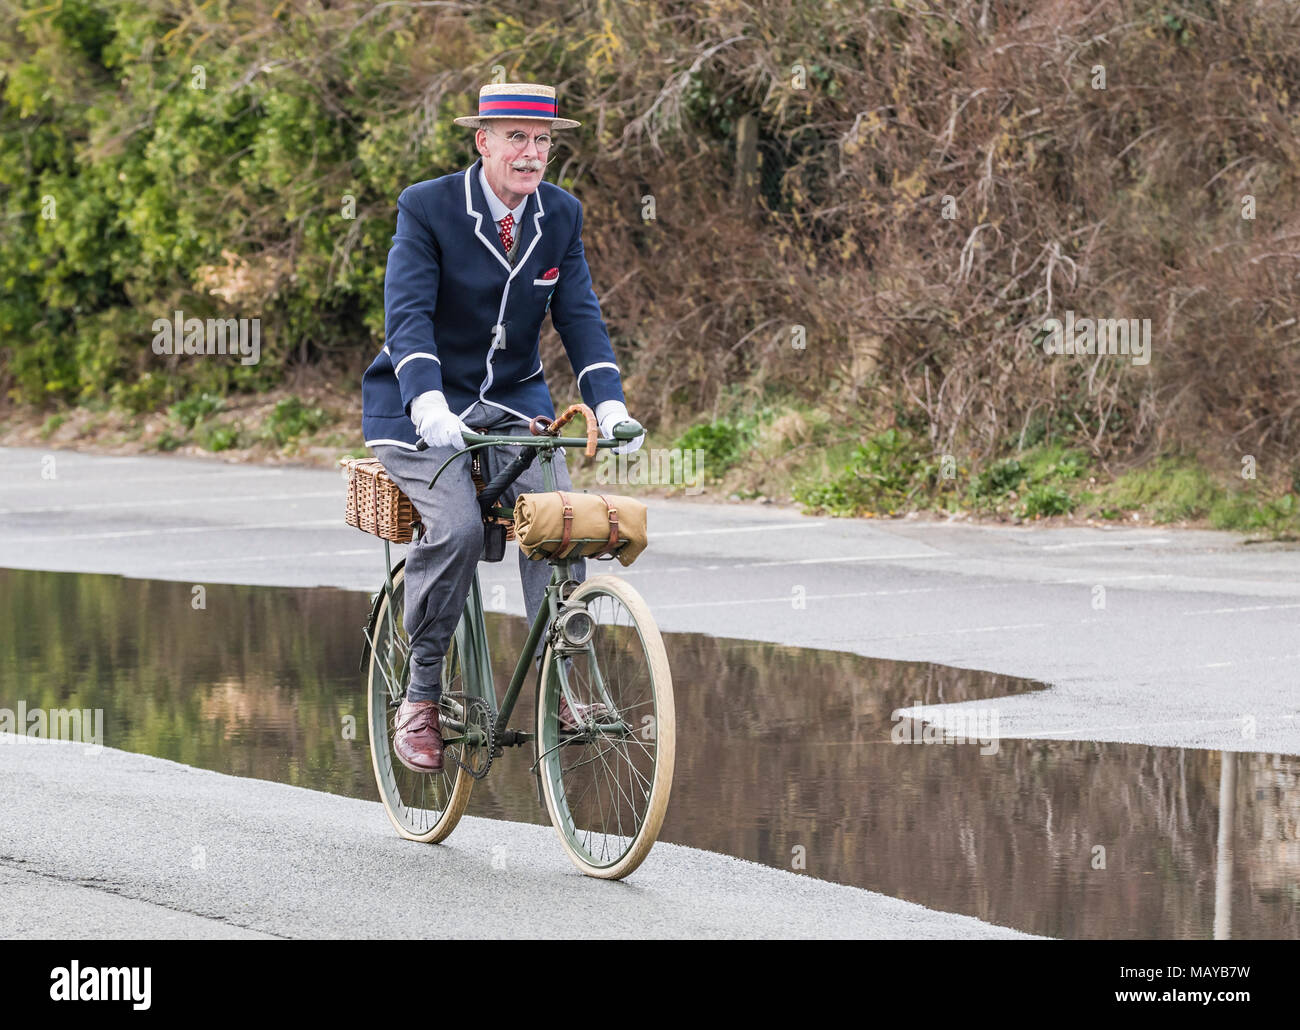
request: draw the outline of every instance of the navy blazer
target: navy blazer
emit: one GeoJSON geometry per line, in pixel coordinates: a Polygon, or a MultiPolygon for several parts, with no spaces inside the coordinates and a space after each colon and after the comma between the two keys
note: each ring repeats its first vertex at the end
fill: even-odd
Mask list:
{"type": "Polygon", "coordinates": [[[385,344],[363,376],[363,431],[366,445],[393,444],[414,449],[419,439],[408,413],[411,401],[425,391],[442,390],[451,411],[462,416],[479,401],[524,418],[555,413],[539,356],[540,330],[548,308],[575,373],[582,398],[593,410],[602,400],[624,400],[620,373],[592,285],[581,236],[583,213],[577,197],[544,180],[528,198],[520,223],[515,265],[507,259],[479,182],[480,159],[468,169],[409,186],[398,197],[397,224],[385,274],[385,344]]]}

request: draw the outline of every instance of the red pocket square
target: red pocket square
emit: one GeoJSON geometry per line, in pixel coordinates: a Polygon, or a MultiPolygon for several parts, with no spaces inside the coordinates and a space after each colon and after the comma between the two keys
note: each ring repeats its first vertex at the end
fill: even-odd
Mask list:
{"type": "Polygon", "coordinates": [[[544,273],[540,278],[548,280],[558,278],[558,268],[551,268],[544,273]]]}

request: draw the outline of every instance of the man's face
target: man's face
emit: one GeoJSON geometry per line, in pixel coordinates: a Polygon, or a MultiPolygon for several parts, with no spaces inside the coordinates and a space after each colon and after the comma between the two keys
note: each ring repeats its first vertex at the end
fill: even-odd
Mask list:
{"type": "Polygon", "coordinates": [[[547,154],[539,153],[533,137],[542,134],[550,135],[550,121],[541,119],[493,119],[490,124],[491,132],[481,128],[476,132],[476,143],[483,160],[484,170],[489,184],[500,199],[512,208],[537,189],[546,166],[547,154]],[[517,131],[523,131],[529,138],[522,148],[516,148],[504,138],[517,131]]]}

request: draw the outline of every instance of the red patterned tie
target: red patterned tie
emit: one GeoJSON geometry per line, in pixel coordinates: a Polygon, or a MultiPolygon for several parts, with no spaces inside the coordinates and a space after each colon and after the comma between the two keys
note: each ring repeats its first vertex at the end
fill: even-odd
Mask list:
{"type": "Polygon", "coordinates": [[[500,222],[499,227],[499,234],[504,250],[508,255],[513,245],[513,236],[512,232],[514,225],[514,221],[512,213],[507,213],[500,222]]]}

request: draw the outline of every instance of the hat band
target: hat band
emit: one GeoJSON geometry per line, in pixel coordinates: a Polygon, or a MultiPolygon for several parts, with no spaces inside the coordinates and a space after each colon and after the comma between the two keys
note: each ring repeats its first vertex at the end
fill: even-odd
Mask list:
{"type": "Polygon", "coordinates": [[[556,100],[547,98],[527,95],[511,96],[506,94],[480,98],[479,116],[506,117],[541,117],[552,118],[556,117],[556,100]]]}

